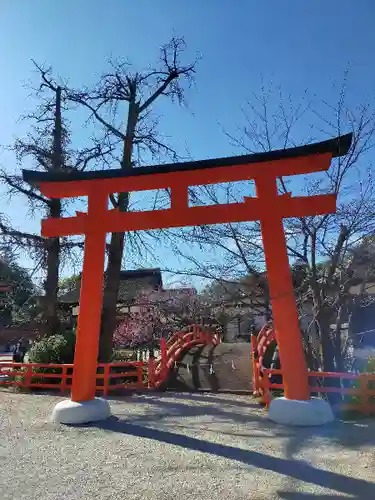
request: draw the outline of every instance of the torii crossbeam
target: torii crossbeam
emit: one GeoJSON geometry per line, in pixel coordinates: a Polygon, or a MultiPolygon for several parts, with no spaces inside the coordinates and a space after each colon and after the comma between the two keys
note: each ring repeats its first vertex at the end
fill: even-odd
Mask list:
{"type": "Polygon", "coordinates": [[[303,350],[283,227],[283,218],[309,216],[336,212],[336,195],[332,194],[303,197],[294,197],[289,194],[278,195],[277,182],[278,177],[328,171],[332,158],[347,154],[351,143],[351,133],[328,141],[305,146],[265,153],[157,166],[135,168],[129,171],[119,169],[103,171],[58,173],[50,172],[22,171],[24,180],[39,187],[43,195],[52,198],[88,196],[88,213],[79,213],[74,217],[42,220],[42,235],[51,237],[85,234],[85,244],[72,391],[72,401],[88,401],[95,397],[96,373],[101,314],[106,233],[117,232],[260,220],[266,261],[273,316],[279,348],[286,398],[293,400],[309,400],[307,369],[303,350]],[[256,197],[245,197],[243,203],[220,204],[209,206],[189,207],[188,188],[193,186],[254,179],[256,188],[256,197]],[[108,195],[112,193],[162,189],[171,190],[171,205],[169,209],[135,212],[122,212],[108,209],[108,195]]]}

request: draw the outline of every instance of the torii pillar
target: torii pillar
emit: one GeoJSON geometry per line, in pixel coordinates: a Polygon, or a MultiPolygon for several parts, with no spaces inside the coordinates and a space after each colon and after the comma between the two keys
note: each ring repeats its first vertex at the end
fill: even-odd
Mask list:
{"type": "Polygon", "coordinates": [[[327,171],[332,158],[346,154],[351,144],[351,134],[316,144],[267,153],[176,164],[135,168],[130,173],[121,170],[65,173],[23,171],[24,180],[38,187],[44,195],[51,198],[88,196],[88,213],[79,213],[74,217],[42,220],[42,234],[49,237],[85,235],[85,246],[71,400],[61,402],[54,408],[53,419],[63,423],[77,423],[99,420],[109,416],[110,410],[106,400],[95,397],[98,346],[99,342],[106,233],[179,227],[260,220],[264,246],[273,315],[285,388],[285,397],[272,400],[268,415],[276,422],[299,425],[323,424],[333,419],[333,413],[328,403],[319,399],[310,399],[307,369],[299,325],[283,226],[283,218],[310,216],[334,212],[336,208],[336,194],[292,198],[291,193],[278,195],[277,182],[278,177],[327,171]],[[245,198],[243,202],[190,207],[188,197],[189,186],[212,184],[255,179],[257,197],[245,198]],[[109,193],[151,190],[171,189],[171,205],[168,209],[125,213],[108,209],[109,193]]]}

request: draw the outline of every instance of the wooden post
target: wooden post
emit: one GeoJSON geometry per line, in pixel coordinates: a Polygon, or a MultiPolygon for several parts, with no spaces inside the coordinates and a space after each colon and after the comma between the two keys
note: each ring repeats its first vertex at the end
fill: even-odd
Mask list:
{"type": "Polygon", "coordinates": [[[143,375],[143,371],[145,364],[146,363],[142,362],[141,363],[137,365],[137,388],[140,389],[144,387],[143,375]]]}
{"type": "Polygon", "coordinates": [[[76,337],[73,378],[71,399],[76,402],[94,399],[96,391],[96,376],[102,306],[103,284],[103,279],[105,256],[106,233],[102,226],[107,212],[107,194],[100,192],[90,192],[88,198],[88,211],[83,266],[80,295],[80,305],[76,337]]]}
{"type": "Polygon", "coordinates": [[[161,359],[161,369],[162,377],[163,379],[166,375],[167,369],[167,343],[164,337],[160,339],[161,359]]]}
{"type": "Polygon", "coordinates": [[[103,396],[106,397],[107,397],[109,393],[110,383],[110,373],[111,365],[107,363],[104,365],[103,376],[103,396]]]}
{"type": "Polygon", "coordinates": [[[30,388],[31,388],[32,383],[33,369],[32,365],[28,364],[30,365],[27,365],[27,369],[25,377],[25,387],[30,388]]]}
{"type": "Polygon", "coordinates": [[[62,365],[61,380],[60,387],[60,391],[62,392],[66,391],[67,385],[67,365],[63,364],[65,365],[62,365]]]}
{"type": "Polygon", "coordinates": [[[260,220],[267,271],[267,276],[270,293],[273,317],[279,352],[286,398],[294,400],[309,400],[309,388],[305,356],[302,344],[291,273],[287,251],[282,218],[277,216],[277,207],[278,197],[276,179],[260,177],[255,179],[257,196],[264,201],[268,208],[260,220]]]}
{"type": "Polygon", "coordinates": [[[148,387],[151,388],[155,388],[155,358],[150,356],[148,362],[148,387]]]}
{"type": "Polygon", "coordinates": [[[256,338],[253,334],[251,337],[251,348],[250,355],[252,366],[252,385],[253,395],[258,395],[259,391],[259,375],[258,362],[256,354],[257,346],[257,340],[256,338]]]}

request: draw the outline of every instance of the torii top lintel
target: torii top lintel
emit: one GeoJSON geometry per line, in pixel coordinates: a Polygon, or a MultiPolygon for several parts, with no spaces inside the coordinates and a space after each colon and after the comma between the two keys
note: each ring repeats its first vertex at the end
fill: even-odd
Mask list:
{"type": "MultiPolygon", "coordinates": [[[[299,147],[256,154],[189,162],[134,168],[130,170],[119,169],[98,171],[43,172],[23,170],[23,177],[26,182],[38,187],[45,196],[55,198],[89,196],[89,207],[88,214],[79,214],[75,217],[43,220],[42,233],[46,236],[59,236],[87,233],[86,220],[90,213],[90,197],[93,205],[95,197],[106,196],[110,193],[138,191],[171,188],[171,208],[166,210],[120,213],[107,210],[100,226],[108,232],[151,229],[162,227],[173,227],[243,221],[260,219],[265,213],[265,204],[278,203],[277,210],[282,217],[302,216],[335,211],[336,195],[325,195],[309,197],[277,196],[276,178],[281,177],[329,170],[331,158],[346,155],[351,145],[352,133],[326,141],[299,147]],[[255,179],[257,191],[257,198],[245,198],[244,203],[194,207],[188,206],[188,187],[192,186],[255,179]]],[[[272,206],[273,213],[277,206],[272,206]]]]}

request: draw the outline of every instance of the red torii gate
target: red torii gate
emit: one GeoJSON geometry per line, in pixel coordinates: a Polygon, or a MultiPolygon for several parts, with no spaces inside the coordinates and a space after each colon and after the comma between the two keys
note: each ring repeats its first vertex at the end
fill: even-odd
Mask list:
{"type": "Polygon", "coordinates": [[[310,173],[329,170],[331,158],[347,154],[351,143],[351,133],[328,141],[300,147],[257,154],[148,167],[140,167],[127,171],[118,169],[102,171],[58,173],[23,170],[24,180],[39,188],[42,194],[50,198],[88,196],[88,213],[77,212],[75,217],[46,219],[42,221],[42,235],[49,237],[85,234],[84,258],[71,399],[76,402],[89,401],[95,398],[96,374],[102,301],[106,232],[117,232],[260,220],[265,254],[273,315],[283,372],[286,398],[292,400],[308,400],[309,396],[306,362],[302,345],[284,233],[282,218],[299,217],[330,213],[336,211],[336,194],[331,194],[308,197],[292,197],[291,193],[278,195],[277,182],[278,177],[310,173]],[[255,179],[256,197],[245,197],[243,203],[220,204],[209,206],[188,207],[188,186],[202,185],[255,179]],[[108,197],[110,193],[165,189],[171,189],[171,207],[167,209],[137,212],[122,212],[108,209],[108,197]]]}

